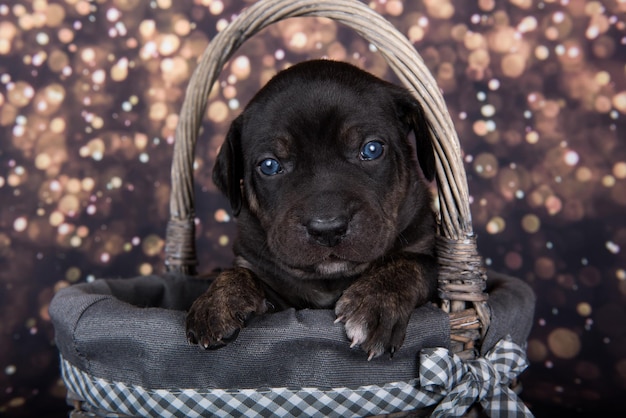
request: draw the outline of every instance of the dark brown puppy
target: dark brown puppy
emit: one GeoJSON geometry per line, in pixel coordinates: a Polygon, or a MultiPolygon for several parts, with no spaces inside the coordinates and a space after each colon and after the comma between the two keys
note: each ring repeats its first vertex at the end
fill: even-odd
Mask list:
{"type": "Polygon", "coordinates": [[[349,64],[320,60],[298,64],[280,73],[263,88],[233,123],[217,158],[212,179],[227,196],[238,219],[238,234],[234,247],[235,267],[220,274],[205,294],[196,300],[187,317],[188,340],[208,348],[219,347],[235,337],[251,315],[266,313],[268,309],[303,308],[334,308],[339,322],[343,322],[349,339],[368,353],[370,359],[385,352],[393,353],[403,342],[409,317],[413,309],[433,298],[436,287],[437,267],[434,255],[435,223],[428,186],[419,172],[415,154],[426,178],[432,180],[434,173],[434,155],[422,109],[408,91],[381,80],[349,64]]]}

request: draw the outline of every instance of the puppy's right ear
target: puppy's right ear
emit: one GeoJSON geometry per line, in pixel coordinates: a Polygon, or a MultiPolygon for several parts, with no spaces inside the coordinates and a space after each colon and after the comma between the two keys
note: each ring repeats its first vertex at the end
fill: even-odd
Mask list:
{"type": "Polygon", "coordinates": [[[232,122],[225,140],[221,147],[216,159],[213,171],[213,182],[218,188],[229,200],[234,216],[236,216],[240,213],[242,205],[242,198],[241,183],[243,179],[244,169],[244,165],[243,156],[241,148],[241,139],[242,117],[241,115],[232,122]]]}

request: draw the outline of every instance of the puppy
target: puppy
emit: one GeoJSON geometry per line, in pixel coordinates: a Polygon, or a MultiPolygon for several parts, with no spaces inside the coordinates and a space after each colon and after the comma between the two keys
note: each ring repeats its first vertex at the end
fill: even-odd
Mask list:
{"type": "Polygon", "coordinates": [[[338,322],[342,322],[352,346],[360,346],[371,359],[386,352],[392,354],[402,345],[411,311],[434,297],[437,281],[437,266],[434,250],[436,227],[427,180],[434,178],[435,162],[429,131],[420,105],[408,91],[377,78],[349,64],[318,59],[295,65],[281,72],[262,88],[232,125],[217,157],[213,173],[213,181],[227,197],[238,220],[234,267],[219,274],[207,291],[195,301],[188,314],[186,323],[188,340],[205,348],[218,348],[235,337],[251,316],[288,308],[334,308],[338,322]]]}

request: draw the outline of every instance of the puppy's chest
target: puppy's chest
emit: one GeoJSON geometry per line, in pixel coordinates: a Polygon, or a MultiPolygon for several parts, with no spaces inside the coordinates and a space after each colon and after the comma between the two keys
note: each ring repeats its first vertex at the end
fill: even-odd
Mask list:
{"type": "Polygon", "coordinates": [[[300,280],[288,283],[283,282],[279,283],[273,280],[262,280],[266,286],[266,297],[280,310],[290,308],[302,309],[307,308],[318,308],[325,309],[332,308],[345,290],[355,279],[314,280],[300,280]]]}
{"type": "Polygon", "coordinates": [[[307,302],[313,306],[311,307],[320,308],[332,308],[340,297],[344,289],[339,290],[329,291],[323,291],[313,290],[310,295],[310,300],[307,302]]]}

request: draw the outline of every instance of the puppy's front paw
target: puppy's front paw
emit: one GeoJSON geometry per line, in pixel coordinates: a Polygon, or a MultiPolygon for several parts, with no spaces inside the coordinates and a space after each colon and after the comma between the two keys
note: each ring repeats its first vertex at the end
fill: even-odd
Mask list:
{"type": "Polygon", "coordinates": [[[264,292],[251,272],[243,268],[236,268],[223,272],[216,278],[207,291],[194,302],[187,316],[186,321],[187,338],[190,343],[200,345],[206,349],[211,348],[220,348],[235,339],[247,321],[252,315],[265,313],[267,309],[264,297],[264,292]]]}
{"type": "Polygon", "coordinates": [[[392,356],[404,341],[406,329],[414,303],[400,292],[386,291],[381,291],[367,282],[356,282],[346,290],[336,304],[335,312],[337,316],[337,322],[344,322],[346,333],[351,342],[351,347],[360,346],[368,355],[368,361],[387,352],[392,356]]]}

